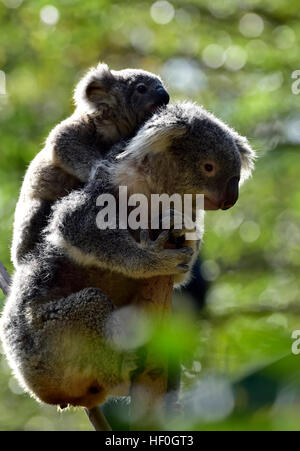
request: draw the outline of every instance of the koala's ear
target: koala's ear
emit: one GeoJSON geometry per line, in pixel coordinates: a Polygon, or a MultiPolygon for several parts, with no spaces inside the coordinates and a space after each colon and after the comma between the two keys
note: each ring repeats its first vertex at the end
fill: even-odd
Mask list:
{"type": "Polygon", "coordinates": [[[256,159],[256,155],[254,150],[251,147],[248,141],[245,137],[236,134],[235,138],[235,142],[237,146],[240,153],[242,162],[241,177],[241,182],[243,182],[248,178],[250,177],[254,168],[254,164],[256,159]]]}
{"type": "Polygon", "coordinates": [[[117,155],[116,159],[120,160],[130,156],[134,158],[136,155],[139,159],[142,157],[150,153],[154,154],[160,152],[167,150],[175,139],[184,135],[188,131],[188,126],[184,124],[170,123],[160,127],[155,124],[150,126],[146,124],[129,143],[121,154],[117,155]]]}
{"type": "Polygon", "coordinates": [[[109,96],[110,91],[116,80],[109,68],[106,64],[100,64],[95,68],[91,68],[88,72],[80,81],[76,87],[75,91],[74,96],[75,103],[77,107],[90,108],[97,106],[98,103],[109,103],[110,95],[109,96]]]}

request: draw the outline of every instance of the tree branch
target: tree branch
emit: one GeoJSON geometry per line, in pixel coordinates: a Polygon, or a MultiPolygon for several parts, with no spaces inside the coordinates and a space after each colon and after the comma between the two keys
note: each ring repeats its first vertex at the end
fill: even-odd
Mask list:
{"type": "MultiPolygon", "coordinates": [[[[168,361],[158,361],[157,355],[152,355],[148,347],[146,345],[142,371],[135,375],[131,389],[131,429],[145,429],[152,426],[155,421],[153,417],[157,408],[161,409],[165,408],[165,398],[168,388],[168,361]]],[[[137,303],[139,307],[143,309],[146,315],[150,315],[155,318],[156,326],[162,324],[169,316],[171,312],[173,287],[173,277],[169,276],[160,276],[145,280],[137,295],[137,303]]],[[[172,409],[174,406],[168,406],[172,409]]]]}

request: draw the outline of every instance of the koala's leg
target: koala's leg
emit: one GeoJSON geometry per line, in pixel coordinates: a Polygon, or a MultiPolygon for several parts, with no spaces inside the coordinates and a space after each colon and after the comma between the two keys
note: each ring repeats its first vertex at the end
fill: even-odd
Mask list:
{"type": "Polygon", "coordinates": [[[128,361],[126,356],[114,348],[112,341],[114,336],[119,333],[119,325],[113,313],[115,308],[109,298],[100,290],[92,288],[88,288],[59,300],[33,305],[24,313],[32,332],[32,338],[35,343],[34,355],[29,351],[27,360],[21,371],[28,389],[39,399],[47,403],[60,405],[64,407],[68,405],[92,407],[103,402],[108,394],[115,395],[127,395],[129,388],[129,381],[132,362],[132,356],[129,357],[129,368],[127,365],[128,361]]]}

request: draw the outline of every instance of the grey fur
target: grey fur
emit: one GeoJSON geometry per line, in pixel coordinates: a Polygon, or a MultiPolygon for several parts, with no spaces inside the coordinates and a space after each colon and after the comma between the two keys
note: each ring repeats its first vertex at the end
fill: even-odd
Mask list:
{"type": "Polygon", "coordinates": [[[92,68],[82,79],[76,88],[74,97],[76,106],[76,110],[73,115],[56,126],[50,134],[42,151],[38,153],[30,165],[25,176],[15,214],[12,254],[13,263],[16,267],[34,248],[40,239],[41,233],[47,222],[52,204],[58,199],[87,182],[92,168],[103,159],[112,145],[123,139],[132,137],[140,125],[152,114],[156,107],[168,101],[168,96],[159,77],[151,73],[141,70],[127,69],[120,71],[110,71],[107,65],[99,64],[96,68],[92,68]],[[147,87],[147,92],[141,94],[137,91],[137,87],[142,84],[147,87]]]}
{"type": "Polygon", "coordinates": [[[39,253],[35,253],[17,268],[1,321],[1,336],[5,352],[16,375],[26,390],[38,399],[51,404],[83,405],[89,408],[104,401],[109,394],[128,394],[131,371],[136,364],[134,351],[128,353],[115,349],[109,337],[121,332],[122,324],[112,320],[112,312],[121,307],[133,303],[143,279],[156,275],[173,274],[177,284],[184,283],[199,249],[199,242],[184,242],[180,249],[165,249],[170,234],[164,232],[152,241],[144,230],[137,236],[130,230],[99,230],[96,225],[96,198],[102,193],[117,194],[119,184],[127,185],[130,193],[140,192],[148,196],[152,193],[204,193],[219,196],[223,193],[230,177],[237,177],[245,170],[247,176],[253,164],[254,153],[245,139],[200,107],[187,103],[167,107],[153,116],[127,145],[119,145],[111,151],[106,164],[100,168],[100,179],[97,171],[87,185],[56,202],[39,253]],[[208,159],[218,166],[214,178],[203,173],[203,163],[208,159]]]}

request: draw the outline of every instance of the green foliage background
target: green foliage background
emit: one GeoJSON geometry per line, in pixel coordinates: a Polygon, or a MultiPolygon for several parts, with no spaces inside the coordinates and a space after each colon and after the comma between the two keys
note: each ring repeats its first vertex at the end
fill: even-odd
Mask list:
{"type": "MultiPolygon", "coordinates": [[[[72,89],[86,68],[102,60],[113,68],[138,67],[161,74],[167,83],[172,99],[190,99],[200,103],[248,137],[260,156],[253,178],[243,187],[238,205],[228,212],[211,212],[207,214],[205,241],[202,248],[204,262],[203,273],[212,283],[208,298],[208,306],[195,327],[188,312],[184,321],[176,320],[175,331],[166,333],[165,340],[168,348],[180,349],[186,357],[183,385],[188,390],[203,380],[202,392],[217,393],[219,385],[204,385],[207,373],[227,387],[218,398],[224,401],[226,389],[233,396],[234,404],[217,417],[211,405],[212,415],[196,414],[185,427],[200,429],[299,429],[300,421],[298,379],[300,357],[289,358],[284,371],[267,365],[285,355],[291,355],[291,331],[300,328],[299,314],[300,214],[299,156],[300,136],[300,95],[292,94],[292,73],[299,69],[300,21],[299,1],[293,0],[246,0],[242,1],[224,0],[174,0],[153,5],[152,1],[64,0],[0,0],[0,242],[0,258],[12,273],[9,252],[14,210],[23,175],[29,162],[40,149],[47,135],[54,125],[72,112],[72,89]],[[264,401],[265,392],[258,370],[266,367],[268,387],[274,386],[274,396],[264,401]],[[252,391],[247,388],[249,373],[253,378],[252,391]],[[257,394],[258,402],[252,406],[252,395],[257,394]],[[44,9],[48,4],[57,9],[44,9]]],[[[12,376],[3,356],[0,361],[0,429],[79,430],[91,429],[82,411],[57,413],[55,408],[39,405],[22,392],[12,376]]]]}

